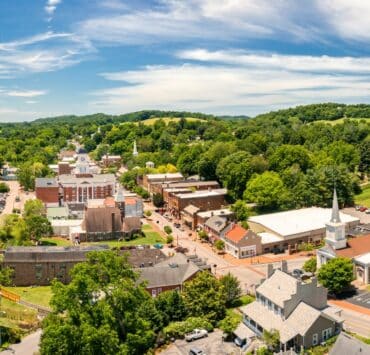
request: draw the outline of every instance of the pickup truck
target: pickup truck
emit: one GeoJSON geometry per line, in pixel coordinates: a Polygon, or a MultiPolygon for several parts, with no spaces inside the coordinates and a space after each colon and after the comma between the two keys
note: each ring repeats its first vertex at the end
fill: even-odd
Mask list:
{"type": "Polygon", "coordinates": [[[189,342],[191,341],[205,337],[209,336],[207,330],[203,329],[194,329],[192,332],[185,335],[185,340],[189,342]]]}

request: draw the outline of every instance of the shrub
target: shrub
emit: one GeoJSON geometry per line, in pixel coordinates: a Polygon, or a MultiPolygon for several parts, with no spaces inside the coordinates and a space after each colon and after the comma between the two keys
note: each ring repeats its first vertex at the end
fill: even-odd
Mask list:
{"type": "Polygon", "coordinates": [[[304,271],[308,272],[315,273],[317,268],[317,260],[315,256],[311,258],[304,263],[303,267],[302,267],[304,271]]]}
{"type": "Polygon", "coordinates": [[[166,241],[167,244],[172,244],[172,243],[174,239],[172,235],[168,235],[166,241]]]}
{"type": "Polygon", "coordinates": [[[146,210],[144,213],[146,217],[150,217],[152,214],[153,213],[149,210],[146,210]]]}
{"type": "Polygon", "coordinates": [[[172,228],[170,226],[166,225],[165,227],[164,225],[164,230],[167,235],[168,233],[168,235],[172,233],[172,228]]]}
{"type": "Polygon", "coordinates": [[[299,245],[298,246],[298,251],[313,251],[314,249],[314,248],[313,244],[309,243],[303,243],[299,245]]]}
{"type": "Polygon", "coordinates": [[[225,333],[229,335],[232,334],[242,320],[242,316],[238,313],[237,313],[233,311],[232,312],[228,312],[227,316],[223,319],[219,321],[217,326],[225,333]]]}
{"type": "Polygon", "coordinates": [[[198,233],[198,235],[201,240],[208,241],[209,238],[207,233],[203,230],[200,230],[198,233]]]}
{"type": "Polygon", "coordinates": [[[10,190],[8,185],[6,183],[2,182],[0,184],[0,193],[5,193],[10,191],[8,190],[10,190]]]}
{"type": "Polygon", "coordinates": [[[215,245],[215,248],[220,251],[224,249],[225,245],[225,243],[221,240],[217,240],[214,245],[215,245]]]}
{"type": "Polygon", "coordinates": [[[197,317],[188,317],[185,321],[173,322],[164,328],[163,331],[167,339],[170,338],[184,338],[185,334],[190,332],[197,328],[202,328],[208,331],[213,331],[213,327],[211,323],[207,320],[203,318],[197,317]]]}

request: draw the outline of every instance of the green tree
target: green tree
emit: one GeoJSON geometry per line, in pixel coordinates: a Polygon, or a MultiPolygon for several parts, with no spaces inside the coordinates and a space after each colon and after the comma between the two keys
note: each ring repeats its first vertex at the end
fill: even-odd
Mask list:
{"type": "Polygon", "coordinates": [[[38,199],[31,199],[26,201],[24,206],[23,217],[29,217],[35,215],[40,216],[45,214],[45,207],[42,201],[38,199]]]}
{"type": "Polygon", "coordinates": [[[200,230],[198,233],[199,238],[204,241],[208,241],[209,237],[207,233],[208,232],[203,231],[205,230],[200,230]]]}
{"type": "Polygon", "coordinates": [[[214,324],[219,320],[225,318],[226,306],[226,296],[224,288],[219,281],[207,271],[204,271],[197,274],[195,278],[185,283],[183,291],[183,297],[187,312],[190,316],[199,317],[204,317],[214,324]]]}
{"type": "Polygon", "coordinates": [[[226,306],[229,307],[233,306],[239,299],[241,297],[242,293],[239,280],[233,275],[229,272],[229,273],[221,277],[220,280],[221,285],[223,286],[226,294],[226,306]]]}
{"type": "Polygon", "coordinates": [[[224,250],[225,246],[225,245],[224,241],[223,241],[219,239],[215,241],[214,245],[216,249],[220,251],[224,250]]]}
{"type": "Polygon", "coordinates": [[[180,321],[186,318],[187,312],[185,304],[183,299],[181,295],[178,291],[166,291],[159,294],[155,299],[155,305],[157,309],[161,312],[164,320],[164,324],[166,325],[170,322],[175,321],[180,321]]]}
{"type": "Polygon", "coordinates": [[[170,226],[166,225],[165,227],[164,225],[164,230],[167,235],[171,234],[172,232],[172,228],[170,226]]]}
{"type": "Polygon", "coordinates": [[[263,337],[262,335],[263,340],[269,349],[274,351],[279,349],[278,348],[280,343],[280,335],[278,330],[273,329],[270,331],[264,330],[263,333],[263,337]]]}
{"type": "Polygon", "coordinates": [[[269,171],[267,171],[260,175],[254,175],[248,183],[244,194],[244,198],[248,201],[253,202],[257,204],[259,208],[267,210],[275,210],[283,207],[288,199],[288,191],[278,173],[269,171]]]}
{"type": "Polygon", "coordinates": [[[14,271],[12,268],[6,267],[2,267],[0,270],[0,285],[3,286],[10,286],[12,282],[12,278],[14,273],[14,271]]]}
{"type": "Polygon", "coordinates": [[[302,171],[306,171],[310,167],[311,163],[309,152],[305,147],[298,145],[282,145],[276,149],[269,159],[270,165],[273,170],[280,172],[290,167],[295,164],[299,166],[302,171]]]}
{"type": "Polygon", "coordinates": [[[317,260],[315,256],[313,257],[312,257],[306,261],[305,262],[302,268],[303,268],[304,271],[308,272],[315,273],[317,268],[317,260]]]}
{"type": "Polygon", "coordinates": [[[342,257],[338,257],[330,260],[325,264],[320,267],[318,274],[318,278],[321,284],[328,289],[329,292],[337,294],[341,293],[344,290],[349,287],[351,283],[354,279],[353,266],[351,259],[342,257]]]}
{"type": "Polygon", "coordinates": [[[0,193],[5,193],[10,191],[8,190],[10,190],[8,185],[6,183],[2,182],[0,184],[0,193]]]}
{"type": "Polygon", "coordinates": [[[52,227],[50,222],[46,217],[38,215],[31,215],[25,218],[26,228],[27,231],[31,240],[35,240],[37,241],[41,239],[39,238],[46,237],[52,235],[53,231],[52,227]]]}
{"type": "Polygon", "coordinates": [[[173,236],[170,234],[168,236],[167,234],[166,243],[168,244],[172,244],[174,240],[173,236]]]}
{"type": "Polygon", "coordinates": [[[155,339],[154,329],[156,320],[149,319],[153,314],[150,303],[154,301],[142,285],[137,283],[138,276],[129,265],[126,257],[119,256],[112,251],[107,252],[92,252],[88,254],[87,261],[76,265],[71,272],[71,284],[65,285],[58,281],[54,281],[52,285],[53,296],[51,302],[53,311],[44,320],[42,324],[43,330],[40,347],[40,354],[111,354],[140,355],[145,353],[153,346],[155,339]]]}
{"type": "Polygon", "coordinates": [[[241,200],[237,200],[232,206],[231,204],[231,209],[235,214],[236,220],[239,221],[246,221],[248,217],[248,208],[246,205],[245,201],[241,200]]]}
{"type": "Polygon", "coordinates": [[[155,207],[163,207],[164,203],[163,197],[162,194],[158,193],[154,193],[156,194],[153,194],[152,200],[155,207]]]}

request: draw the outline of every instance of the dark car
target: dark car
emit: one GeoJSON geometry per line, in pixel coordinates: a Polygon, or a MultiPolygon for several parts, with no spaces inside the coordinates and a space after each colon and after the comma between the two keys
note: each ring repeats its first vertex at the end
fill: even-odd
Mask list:
{"type": "Polygon", "coordinates": [[[194,347],[195,348],[191,348],[189,352],[189,355],[206,355],[201,349],[194,347]]]}
{"type": "Polygon", "coordinates": [[[294,269],[292,273],[293,276],[296,277],[301,277],[304,273],[302,270],[298,269],[294,269]]]}

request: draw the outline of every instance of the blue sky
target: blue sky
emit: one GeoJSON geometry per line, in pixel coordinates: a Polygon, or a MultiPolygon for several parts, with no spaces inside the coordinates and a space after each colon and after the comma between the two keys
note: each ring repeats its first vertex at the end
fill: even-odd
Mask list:
{"type": "Polygon", "coordinates": [[[250,115],[300,104],[332,101],[348,103],[370,103],[370,3],[362,0],[126,0],[3,0],[0,3],[0,121],[20,121],[65,114],[84,114],[102,112],[115,114],[147,109],[187,110],[218,114],[245,114],[250,115]]]}

